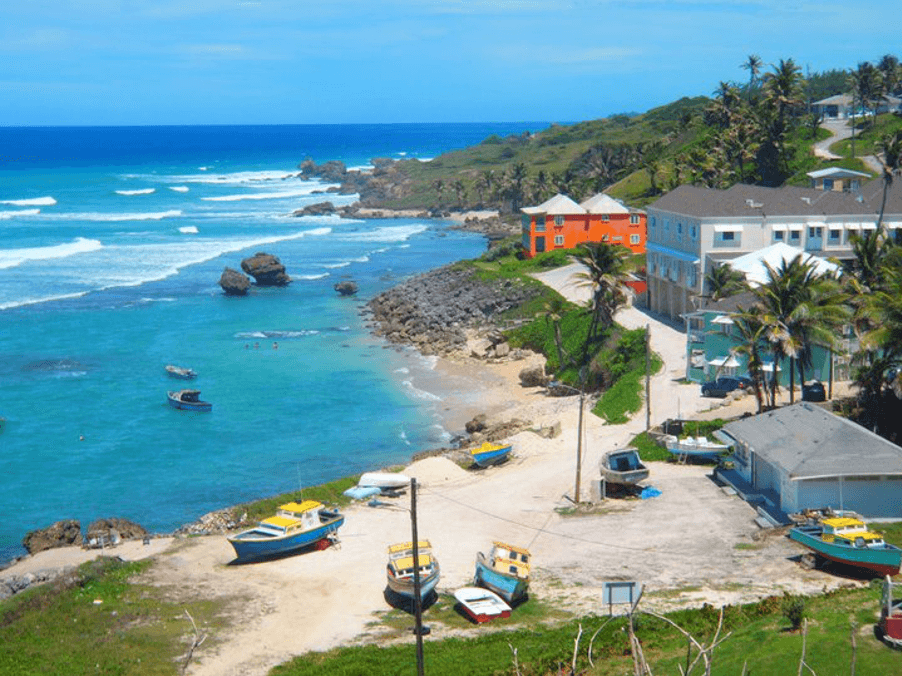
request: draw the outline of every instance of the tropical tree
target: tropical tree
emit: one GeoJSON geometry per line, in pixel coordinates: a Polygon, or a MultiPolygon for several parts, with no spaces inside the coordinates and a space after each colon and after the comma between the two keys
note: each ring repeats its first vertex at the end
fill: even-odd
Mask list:
{"type": "Polygon", "coordinates": [[[546,323],[552,326],[555,345],[558,358],[558,369],[562,370],[573,361],[569,359],[565,362],[565,352],[563,346],[563,338],[560,325],[561,320],[567,309],[567,302],[561,297],[557,295],[545,302],[541,315],[544,317],[546,323]]]}
{"type": "Polygon", "coordinates": [[[902,83],[902,67],[897,57],[890,54],[885,54],[876,65],[883,80],[885,92],[891,95],[895,94],[899,91],[900,83],[902,83]]]}
{"type": "Polygon", "coordinates": [[[446,185],[443,179],[437,179],[432,182],[432,187],[438,194],[438,206],[442,206],[441,205],[443,201],[443,195],[446,185]]]}
{"type": "Polygon", "coordinates": [[[458,179],[453,182],[452,187],[455,192],[457,199],[458,207],[462,207],[464,200],[466,196],[466,186],[462,180],[458,179]]]}
{"type": "Polygon", "coordinates": [[[752,94],[763,64],[762,59],[756,54],[750,54],[741,66],[744,69],[749,70],[749,81],[747,88],[748,101],[751,102],[752,98],[752,94]]]}
{"type": "Polygon", "coordinates": [[[879,69],[869,62],[862,62],[850,75],[849,84],[853,92],[853,96],[862,106],[866,110],[872,110],[872,124],[876,124],[876,116],[877,108],[885,92],[883,78],[879,69]]]}
{"type": "Polygon", "coordinates": [[[802,106],[802,86],[803,80],[800,68],[791,59],[779,61],[772,73],[766,74],[763,81],[764,104],[759,111],[762,132],[762,140],[758,152],[758,171],[764,185],[778,185],[782,183],[783,177],[789,173],[788,160],[785,144],[785,139],[789,129],[789,117],[802,106]]]}
{"type": "MultiPolygon", "coordinates": [[[[766,389],[765,385],[763,353],[767,347],[764,340],[765,328],[756,312],[738,308],[737,312],[731,316],[740,341],[731,351],[731,355],[744,355],[747,359],[747,370],[751,377],[758,407],[758,414],[764,411],[766,389]]],[[[772,407],[776,404],[769,397],[767,406],[772,407]]]]}
{"type": "Polygon", "coordinates": [[[626,303],[628,298],[625,283],[629,273],[629,250],[619,245],[612,245],[602,242],[583,242],[578,248],[574,258],[585,267],[585,271],[578,274],[582,285],[591,287],[592,293],[590,304],[592,318],[585,348],[587,354],[589,344],[597,339],[600,327],[606,329],[612,324],[616,311],[626,303]]]}
{"type": "Polygon", "coordinates": [[[880,211],[877,225],[879,230],[882,225],[888,191],[892,184],[894,176],[899,172],[902,159],[902,128],[885,135],[878,141],[879,154],[878,158],[882,164],[883,190],[880,211]]]}
{"type": "Polygon", "coordinates": [[[716,301],[741,293],[749,288],[744,274],[725,263],[716,263],[705,276],[704,283],[705,295],[716,301]]]}

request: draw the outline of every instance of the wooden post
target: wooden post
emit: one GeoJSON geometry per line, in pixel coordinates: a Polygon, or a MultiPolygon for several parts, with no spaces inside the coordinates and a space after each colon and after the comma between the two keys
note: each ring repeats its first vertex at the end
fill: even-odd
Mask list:
{"type": "Polygon", "coordinates": [[[414,576],[414,600],[417,670],[418,676],[424,676],[424,662],[422,628],[422,605],[420,581],[416,499],[416,478],[411,478],[410,488],[411,492],[411,518],[414,576]]]}

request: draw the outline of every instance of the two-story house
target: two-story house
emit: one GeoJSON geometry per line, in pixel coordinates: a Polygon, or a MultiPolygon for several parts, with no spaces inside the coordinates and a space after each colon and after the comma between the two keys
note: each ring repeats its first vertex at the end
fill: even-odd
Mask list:
{"type": "MultiPolygon", "coordinates": [[[[648,308],[677,320],[697,308],[696,299],[702,295],[704,278],[713,266],[779,242],[824,258],[852,259],[851,237],[877,227],[883,188],[882,180],[874,180],[862,186],[859,192],[827,191],[795,187],[771,188],[741,184],[723,190],[684,185],[664,195],[648,207],[648,240],[647,244],[648,308]]],[[[898,241],[902,236],[902,181],[893,184],[887,197],[883,225],[898,241]]]]}
{"type": "Polygon", "coordinates": [[[644,212],[629,208],[605,194],[599,193],[579,204],[567,196],[558,194],[540,205],[522,208],[522,246],[527,259],[539,253],[556,249],[570,249],[588,241],[603,242],[625,246],[634,253],[644,253],[646,244],[646,216],[644,212]]]}

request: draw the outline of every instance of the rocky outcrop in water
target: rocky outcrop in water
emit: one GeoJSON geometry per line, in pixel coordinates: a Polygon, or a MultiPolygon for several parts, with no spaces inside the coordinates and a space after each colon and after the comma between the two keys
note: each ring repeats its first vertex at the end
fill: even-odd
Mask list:
{"type": "Polygon", "coordinates": [[[76,520],[61,520],[46,528],[32,531],[26,534],[22,542],[26,550],[31,554],[55,548],[82,544],[82,538],[80,522],[76,520]]]}
{"type": "Polygon", "coordinates": [[[250,286],[250,279],[245,275],[231,268],[226,267],[221,276],[219,283],[226,295],[233,296],[243,296],[247,294],[250,286]]]}
{"type": "Polygon", "coordinates": [[[358,292],[359,288],[355,282],[346,280],[336,283],[333,287],[337,292],[343,296],[348,296],[356,294],[358,292]]]}
{"type": "Polygon", "coordinates": [[[254,256],[242,260],[241,267],[245,273],[253,277],[257,286],[285,286],[291,282],[290,277],[286,274],[285,267],[276,256],[258,251],[254,256]]]}
{"type": "Polygon", "coordinates": [[[141,538],[149,535],[148,531],[138,524],[121,518],[112,517],[112,518],[99,519],[93,522],[88,526],[86,534],[89,544],[92,539],[114,544],[120,541],[141,538]]]}
{"type": "Polygon", "coordinates": [[[499,280],[485,281],[477,278],[475,269],[467,267],[447,266],[413,278],[379,295],[367,304],[376,323],[375,334],[395,343],[411,344],[424,354],[446,354],[466,347],[465,329],[478,327],[491,322],[494,316],[522,304],[541,293],[537,287],[520,280],[499,280]]]}

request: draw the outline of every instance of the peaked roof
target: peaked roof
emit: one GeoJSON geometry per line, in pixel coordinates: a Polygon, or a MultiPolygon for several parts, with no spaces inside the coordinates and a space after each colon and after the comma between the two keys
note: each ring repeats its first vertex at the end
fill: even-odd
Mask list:
{"type": "Polygon", "coordinates": [[[631,211],[621,203],[608,195],[603,193],[598,193],[579,204],[587,212],[591,214],[627,214],[631,211]]]}
{"type": "Polygon", "coordinates": [[[813,179],[825,177],[840,178],[857,178],[855,177],[871,178],[870,174],[853,170],[840,167],[829,167],[824,169],[808,172],[805,174],[813,179]]]}
{"type": "Polygon", "coordinates": [[[835,415],[814,404],[802,402],[742,420],[726,424],[723,429],[732,437],[748,444],[752,451],[766,461],[787,471],[791,480],[878,475],[902,475],[902,448],[849,420],[835,415]]]}
{"type": "Polygon", "coordinates": [[[813,266],[815,274],[822,275],[839,271],[839,266],[824,259],[781,242],[777,242],[767,247],[738,257],[727,262],[733,269],[744,273],[748,282],[753,285],[767,284],[768,275],[765,263],[776,270],[781,267],[784,261],[788,263],[801,254],[802,261],[813,266]]]}
{"type": "Polygon", "coordinates": [[[522,207],[521,212],[528,214],[566,215],[581,214],[585,214],[586,210],[569,197],[562,194],[558,194],[539,205],[534,207],[522,207]]]}

